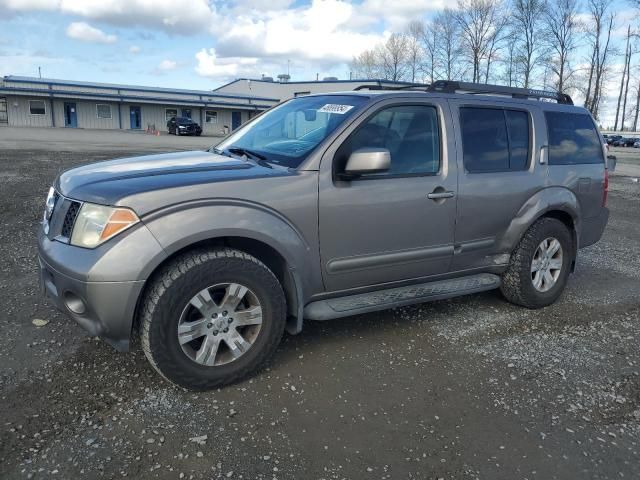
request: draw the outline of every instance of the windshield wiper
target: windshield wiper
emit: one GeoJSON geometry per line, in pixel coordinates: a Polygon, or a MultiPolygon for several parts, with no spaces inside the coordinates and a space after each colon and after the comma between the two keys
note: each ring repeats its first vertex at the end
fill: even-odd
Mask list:
{"type": "Polygon", "coordinates": [[[227,149],[229,152],[240,155],[244,155],[249,157],[253,157],[262,160],[266,160],[266,157],[263,155],[244,148],[238,147],[232,147],[227,149]]]}
{"type": "Polygon", "coordinates": [[[261,154],[244,148],[236,147],[232,147],[227,149],[227,151],[233,154],[244,156],[248,158],[251,158],[258,164],[265,167],[272,168],[265,156],[261,154]]]}

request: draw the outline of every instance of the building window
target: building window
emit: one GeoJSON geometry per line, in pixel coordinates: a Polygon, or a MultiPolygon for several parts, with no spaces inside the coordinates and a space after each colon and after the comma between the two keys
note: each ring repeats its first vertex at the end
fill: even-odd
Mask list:
{"type": "Polygon", "coordinates": [[[107,104],[97,104],[96,107],[97,114],[97,118],[108,119],[112,119],[111,105],[107,104]]]}
{"type": "Polygon", "coordinates": [[[217,124],[218,122],[218,115],[216,111],[209,110],[205,110],[205,123],[210,124],[217,124]]]}
{"type": "Polygon", "coordinates": [[[29,110],[31,115],[45,115],[46,113],[46,108],[45,101],[43,100],[29,100],[29,110]]]}
{"type": "Polygon", "coordinates": [[[165,120],[168,121],[172,119],[173,117],[177,117],[177,109],[172,109],[168,108],[166,109],[165,110],[165,120]]]}
{"type": "Polygon", "coordinates": [[[471,173],[476,173],[525,170],[528,165],[530,148],[529,127],[529,116],[527,112],[501,109],[474,107],[465,107],[460,109],[460,120],[463,144],[463,159],[466,170],[471,173]]]}

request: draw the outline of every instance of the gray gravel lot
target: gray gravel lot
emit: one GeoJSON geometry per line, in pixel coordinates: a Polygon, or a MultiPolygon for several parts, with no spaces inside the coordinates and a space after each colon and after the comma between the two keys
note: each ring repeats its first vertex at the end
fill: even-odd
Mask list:
{"type": "Polygon", "coordinates": [[[611,220],[602,242],[580,252],[578,267],[564,296],[555,306],[532,312],[508,304],[494,292],[321,323],[308,323],[300,336],[287,336],[269,367],[251,379],[219,391],[194,394],[167,385],[151,369],[137,346],[131,354],[119,354],[101,341],[91,338],[38,296],[35,237],[46,191],[56,173],[79,163],[150,151],[192,148],[190,139],[160,138],[164,143],[151,145],[126,134],[115,156],[110,142],[93,143],[75,132],[83,146],[68,146],[65,139],[44,143],[16,140],[0,129],[0,296],[0,478],[103,478],[384,479],[570,479],[640,478],[640,184],[625,176],[612,177],[610,198],[611,220]],[[34,318],[49,322],[39,328],[32,323],[34,318]]]}

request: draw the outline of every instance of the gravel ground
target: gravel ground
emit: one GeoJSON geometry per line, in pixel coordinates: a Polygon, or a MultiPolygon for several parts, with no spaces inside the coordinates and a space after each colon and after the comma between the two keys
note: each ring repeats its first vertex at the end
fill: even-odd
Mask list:
{"type": "MultiPolygon", "coordinates": [[[[30,144],[15,150],[3,148],[0,136],[0,294],[3,298],[0,322],[0,478],[102,478],[385,479],[604,479],[640,477],[640,221],[640,184],[625,176],[612,177],[610,198],[611,220],[602,242],[580,252],[578,266],[562,299],[552,307],[532,312],[508,304],[495,292],[322,323],[309,322],[300,336],[287,336],[269,367],[250,380],[214,392],[195,394],[168,385],[150,368],[137,345],[130,354],[117,353],[101,341],[91,338],[38,296],[35,237],[47,187],[59,169],[112,156],[108,151],[45,152],[30,144]]],[[[132,147],[130,154],[148,150],[132,147]]]]}

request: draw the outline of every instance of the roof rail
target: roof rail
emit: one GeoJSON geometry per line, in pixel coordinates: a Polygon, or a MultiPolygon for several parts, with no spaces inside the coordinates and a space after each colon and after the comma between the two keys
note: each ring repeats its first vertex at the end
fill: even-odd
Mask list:
{"type": "Polygon", "coordinates": [[[415,84],[403,85],[397,86],[383,85],[379,84],[375,85],[361,85],[355,88],[354,87],[354,91],[367,90],[373,90],[377,91],[382,90],[403,90],[415,88],[419,88],[424,89],[430,85],[424,84],[415,84]]]}
{"type": "Polygon", "coordinates": [[[571,97],[567,94],[551,91],[495,85],[453,81],[447,80],[439,80],[434,82],[426,88],[426,92],[455,93],[507,95],[513,98],[522,98],[549,99],[554,100],[560,104],[574,105],[571,97]]]}

